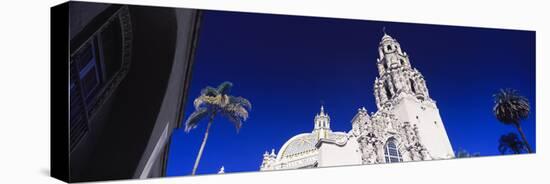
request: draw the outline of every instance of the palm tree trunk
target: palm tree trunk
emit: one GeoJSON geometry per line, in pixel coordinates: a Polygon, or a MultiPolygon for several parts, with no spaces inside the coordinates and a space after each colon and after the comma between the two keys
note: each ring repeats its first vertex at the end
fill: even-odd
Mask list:
{"type": "Polygon", "coordinates": [[[518,131],[520,134],[527,148],[528,153],[532,153],[532,150],[527,140],[519,122],[517,122],[515,123],[517,130],[518,128],[518,131]]]}
{"type": "Polygon", "coordinates": [[[191,175],[195,175],[199,163],[205,146],[206,142],[208,138],[209,132],[209,130],[213,121],[215,114],[212,114],[209,120],[209,122],[207,126],[203,140],[200,148],[193,168],[192,173],[191,175]]]}

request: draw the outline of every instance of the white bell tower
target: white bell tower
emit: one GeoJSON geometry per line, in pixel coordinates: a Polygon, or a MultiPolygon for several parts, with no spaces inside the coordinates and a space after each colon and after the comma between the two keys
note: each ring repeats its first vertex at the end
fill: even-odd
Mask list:
{"type": "Polygon", "coordinates": [[[329,113],[325,113],[324,108],[325,107],[321,106],[320,113],[316,114],[314,121],[314,128],[313,133],[315,133],[318,135],[318,139],[325,138],[327,138],[329,132],[330,133],[331,132],[330,125],[330,118],[328,114],[329,113]]]}
{"type": "Polygon", "coordinates": [[[411,66],[407,53],[403,51],[397,40],[384,33],[378,48],[379,54],[377,61],[379,76],[375,79],[374,88],[374,94],[377,106],[379,110],[383,109],[395,114],[401,123],[407,122],[418,127],[420,140],[434,160],[435,159],[449,158],[454,157],[453,149],[447,136],[445,128],[435,101],[431,99],[423,75],[416,69],[411,66]]]}

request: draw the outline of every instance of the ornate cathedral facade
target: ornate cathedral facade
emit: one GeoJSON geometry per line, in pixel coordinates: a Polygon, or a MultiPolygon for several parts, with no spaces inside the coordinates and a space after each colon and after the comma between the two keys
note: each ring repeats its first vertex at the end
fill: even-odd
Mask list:
{"type": "Polygon", "coordinates": [[[365,108],[360,108],[351,121],[352,126],[350,132],[333,132],[330,128],[330,117],[323,107],[314,119],[314,130],[310,133],[304,133],[294,136],[285,143],[277,153],[273,150],[264,153],[260,170],[274,170],[348,165],[386,163],[453,158],[454,153],[441,118],[435,101],[431,99],[423,76],[417,69],[412,67],[407,53],[402,50],[397,40],[388,35],[384,34],[379,45],[379,56],[377,63],[379,75],[374,82],[374,94],[378,111],[369,114],[365,108]]]}

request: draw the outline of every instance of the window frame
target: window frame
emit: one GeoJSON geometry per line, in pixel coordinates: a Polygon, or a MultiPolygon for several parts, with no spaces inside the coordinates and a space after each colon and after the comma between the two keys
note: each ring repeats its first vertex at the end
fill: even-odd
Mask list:
{"type": "Polygon", "coordinates": [[[396,139],[392,137],[387,140],[385,145],[384,148],[384,156],[386,163],[391,163],[402,162],[403,160],[402,155],[399,150],[398,146],[397,141],[396,139]],[[390,148],[391,145],[393,145],[393,148],[390,148]],[[394,154],[396,155],[392,154],[392,150],[394,154]]]}
{"type": "Polygon", "coordinates": [[[69,63],[69,78],[68,82],[69,98],[69,116],[70,152],[74,151],[83,138],[86,136],[89,130],[89,123],[99,109],[114,92],[128,72],[131,59],[132,35],[132,29],[129,10],[127,6],[121,6],[104,22],[71,52],[69,63]],[[114,24],[114,20],[118,20],[118,26],[122,27],[120,31],[121,45],[121,66],[112,77],[108,77],[104,74],[106,70],[102,50],[101,35],[109,25],[114,24]],[[91,72],[95,72],[96,84],[90,89],[85,91],[82,81],[91,72]],[[84,50],[81,49],[90,49],[92,54],[91,60],[87,61],[83,67],[76,57],[84,50]],[[73,96],[71,91],[75,93],[73,96]]]}

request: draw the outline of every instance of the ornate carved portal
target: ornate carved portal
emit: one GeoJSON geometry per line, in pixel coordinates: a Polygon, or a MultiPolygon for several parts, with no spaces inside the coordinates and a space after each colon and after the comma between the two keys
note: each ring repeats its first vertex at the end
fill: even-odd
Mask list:
{"type": "Polygon", "coordinates": [[[361,126],[356,126],[352,132],[359,132],[359,136],[357,138],[362,155],[362,160],[363,164],[367,164],[386,163],[384,156],[384,147],[389,139],[394,139],[397,143],[397,148],[403,160],[406,161],[431,160],[431,156],[424,146],[421,143],[418,136],[418,129],[416,125],[412,125],[408,122],[398,122],[394,115],[386,112],[379,112],[371,117],[363,116],[355,120],[354,124],[361,124],[361,126]]]}

